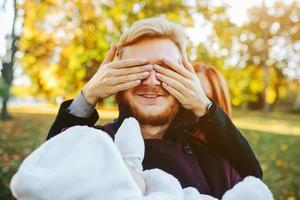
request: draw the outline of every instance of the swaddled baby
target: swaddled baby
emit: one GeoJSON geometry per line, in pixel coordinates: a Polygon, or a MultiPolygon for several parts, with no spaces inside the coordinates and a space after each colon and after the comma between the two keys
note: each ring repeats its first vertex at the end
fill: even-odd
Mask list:
{"type": "MultiPolygon", "coordinates": [[[[44,143],[24,160],[19,169],[11,181],[11,189],[13,196],[19,200],[47,200],[54,200],[58,199],[63,200],[89,199],[98,200],[145,200],[207,200],[216,198],[199,194],[197,190],[193,188],[188,188],[182,189],[177,179],[171,175],[159,169],[155,169],[143,171],[142,163],[144,156],[144,143],[138,123],[135,119],[130,118],[125,120],[116,134],[114,143],[110,136],[103,131],[85,126],[75,126],[68,129],[44,143]]],[[[227,192],[222,199],[226,200],[243,199],[247,199],[266,200],[273,199],[271,194],[268,189],[260,180],[250,176],[227,192]]]]}

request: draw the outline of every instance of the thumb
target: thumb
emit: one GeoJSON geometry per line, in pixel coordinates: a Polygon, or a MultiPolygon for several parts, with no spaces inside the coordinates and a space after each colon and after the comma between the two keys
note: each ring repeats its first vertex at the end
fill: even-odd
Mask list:
{"type": "Polygon", "coordinates": [[[113,61],[114,58],[116,53],[116,46],[113,44],[111,44],[110,49],[102,63],[102,65],[113,61]]]}

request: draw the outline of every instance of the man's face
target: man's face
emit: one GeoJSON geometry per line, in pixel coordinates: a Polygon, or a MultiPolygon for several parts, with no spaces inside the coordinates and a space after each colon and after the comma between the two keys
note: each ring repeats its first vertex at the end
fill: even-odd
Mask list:
{"type": "MultiPolygon", "coordinates": [[[[131,89],[118,93],[117,98],[118,102],[122,101],[126,106],[130,112],[130,115],[136,118],[141,124],[157,126],[166,124],[174,119],[179,110],[179,102],[161,86],[161,82],[156,77],[156,72],[152,69],[148,78],[142,80],[141,84],[131,89]]],[[[125,47],[123,50],[122,59],[135,58],[146,58],[152,64],[157,64],[165,67],[160,60],[163,58],[168,58],[180,63],[181,61],[181,55],[177,47],[174,42],[168,39],[145,39],[131,46],[125,47]]]]}

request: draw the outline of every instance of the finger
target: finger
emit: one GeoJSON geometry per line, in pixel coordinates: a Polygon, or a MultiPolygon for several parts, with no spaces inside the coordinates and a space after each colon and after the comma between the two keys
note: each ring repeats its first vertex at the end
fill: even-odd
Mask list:
{"type": "Polygon", "coordinates": [[[182,83],[171,78],[159,73],[156,73],[157,78],[164,83],[167,83],[165,84],[169,85],[175,89],[179,92],[183,94],[185,93],[187,89],[182,83]]]}
{"type": "Polygon", "coordinates": [[[111,79],[111,83],[112,85],[116,85],[122,83],[130,82],[136,80],[140,80],[144,79],[148,77],[150,73],[148,72],[143,72],[141,73],[134,74],[119,76],[120,77],[115,77],[111,79]]]}
{"type": "Polygon", "coordinates": [[[154,67],[155,71],[168,77],[172,79],[178,80],[177,81],[182,83],[185,87],[190,88],[188,84],[186,82],[186,78],[176,72],[173,71],[169,69],[158,65],[154,65],[154,67]]]}
{"type": "Polygon", "coordinates": [[[141,80],[137,80],[129,82],[119,84],[114,87],[113,92],[115,93],[125,90],[138,86],[141,82],[141,80]]]}
{"type": "Polygon", "coordinates": [[[164,58],[162,59],[163,63],[164,63],[172,69],[182,75],[187,78],[190,78],[191,77],[191,73],[178,63],[175,62],[169,59],[164,58]]]}
{"type": "Polygon", "coordinates": [[[148,60],[141,58],[140,59],[134,58],[135,59],[131,58],[132,59],[117,60],[119,61],[112,62],[108,64],[110,67],[118,69],[119,68],[126,68],[134,66],[142,65],[147,64],[148,60]]]}
{"type": "Polygon", "coordinates": [[[105,64],[113,61],[114,58],[116,53],[116,46],[113,44],[112,44],[109,51],[106,56],[102,63],[103,64],[105,64]]]}
{"type": "Polygon", "coordinates": [[[119,76],[132,74],[136,74],[142,72],[149,71],[153,70],[153,65],[143,65],[141,66],[137,66],[129,68],[127,68],[113,69],[112,73],[111,71],[111,76],[119,76]]]}
{"type": "Polygon", "coordinates": [[[182,60],[182,62],[185,68],[189,70],[190,72],[195,73],[195,70],[193,66],[188,62],[186,57],[183,57],[182,60]]]}
{"type": "Polygon", "coordinates": [[[184,96],[176,89],[165,83],[162,83],[163,88],[165,89],[172,95],[182,104],[183,104],[184,100],[184,96]]]}

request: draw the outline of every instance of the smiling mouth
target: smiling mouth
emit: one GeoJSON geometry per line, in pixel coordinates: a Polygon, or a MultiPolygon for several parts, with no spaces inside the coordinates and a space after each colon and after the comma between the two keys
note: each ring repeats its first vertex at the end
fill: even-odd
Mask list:
{"type": "Polygon", "coordinates": [[[165,95],[155,94],[136,94],[139,96],[149,99],[152,99],[163,96],[165,95]]]}

